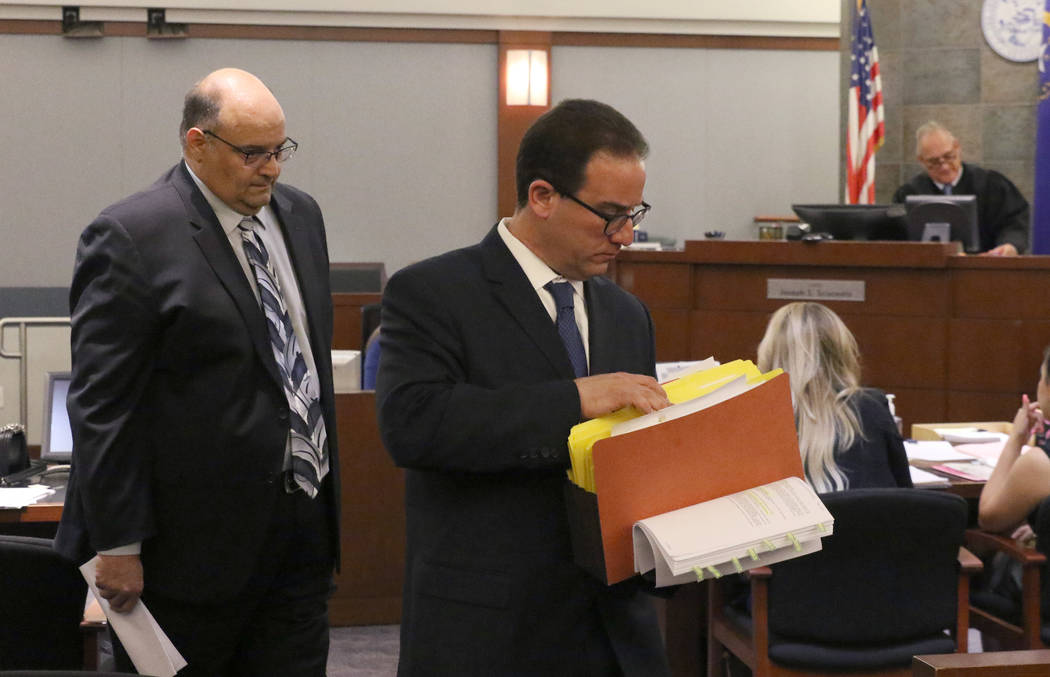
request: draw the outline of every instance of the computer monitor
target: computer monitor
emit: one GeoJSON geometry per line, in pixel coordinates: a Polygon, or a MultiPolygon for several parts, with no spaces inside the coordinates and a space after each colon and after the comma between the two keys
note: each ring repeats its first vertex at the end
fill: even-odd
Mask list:
{"type": "Polygon", "coordinates": [[[41,440],[41,459],[53,463],[70,463],[72,456],[72,434],[66,404],[71,378],[70,372],[48,372],[44,402],[43,429],[41,440]]]}
{"type": "Polygon", "coordinates": [[[976,199],[976,195],[908,195],[906,199],[907,220],[909,239],[916,241],[957,241],[962,243],[964,251],[972,253],[980,251],[980,240],[976,199]]]}
{"type": "Polygon", "coordinates": [[[906,240],[908,234],[904,220],[905,212],[904,206],[897,204],[856,205],[833,204],[793,204],[792,208],[802,221],[809,224],[812,233],[829,233],[835,240],[906,240]]]}

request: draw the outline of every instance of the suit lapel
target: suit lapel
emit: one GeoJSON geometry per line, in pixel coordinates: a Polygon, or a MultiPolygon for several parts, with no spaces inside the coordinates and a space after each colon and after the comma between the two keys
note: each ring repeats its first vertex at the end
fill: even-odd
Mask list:
{"type": "Polygon", "coordinates": [[[599,374],[614,371],[612,361],[609,341],[597,341],[594,337],[607,337],[613,335],[608,333],[607,325],[612,323],[613,318],[609,317],[609,311],[596,282],[592,279],[584,281],[584,291],[587,310],[589,342],[589,374],[599,374]]]}
{"type": "Polygon", "coordinates": [[[559,375],[569,378],[575,378],[573,369],[555,326],[521,268],[502,240],[497,230],[493,228],[481,243],[484,271],[494,296],[523,331],[533,342],[559,375]]]}
{"type": "Polygon", "coordinates": [[[181,162],[172,175],[172,184],[182,197],[187,213],[188,222],[193,231],[193,236],[204,257],[235,304],[245,324],[256,353],[277,383],[281,383],[266,328],[264,315],[241,266],[232,249],[230,242],[215,216],[213,211],[181,162]]]}

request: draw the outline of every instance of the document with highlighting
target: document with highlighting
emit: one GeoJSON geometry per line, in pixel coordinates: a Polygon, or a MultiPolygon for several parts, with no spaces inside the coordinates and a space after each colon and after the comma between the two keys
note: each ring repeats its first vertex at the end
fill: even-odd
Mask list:
{"type": "Polygon", "coordinates": [[[796,557],[820,550],[820,538],[832,533],[834,520],[813,489],[798,477],[789,477],[772,483],[641,520],[633,528],[635,570],[642,573],[655,569],[657,587],[682,583],[705,577],[718,577],[796,557]]]}
{"type": "Polygon", "coordinates": [[[173,677],[187,663],[155,620],[144,604],[140,600],[130,612],[120,613],[111,610],[108,601],[101,596],[95,584],[98,555],[81,566],[80,570],[92,592],[98,601],[110,625],[119,638],[139,674],[160,677],[173,677]]]}

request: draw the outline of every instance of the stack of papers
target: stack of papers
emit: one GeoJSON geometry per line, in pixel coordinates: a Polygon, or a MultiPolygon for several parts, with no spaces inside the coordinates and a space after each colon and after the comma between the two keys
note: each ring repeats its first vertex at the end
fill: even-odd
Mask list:
{"type": "Polygon", "coordinates": [[[962,428],[937,428],[933,431],[947,442],[954,444],[997,442],[1001,444],[1006,442],[1008,435],[1004,433],[995,432],[984,430],[974,427],[964,427],[962,428]]]}
{"type": "Polygon", "coordinates": [[[655,569],[656,586],[660,587],[741,572],[754,567],[767,565],[821,550],[821,537],[832,534],[834,520],[812,488],[799,477],[789,477],[782,480],[645,519],[635,523],[633,530],[635,570],[642,573],[655,569]]]}
{"type": "Polygon", "coordinates": [[[950,485],[950,480],[940,475],[935,474],[917,467],[911,466],[910,473],[914,487],[925,487],[946,486],[950,485]]]}
{"type": "Polygon", "coordinates": [[[934,462],[953,461],[964,461],[973,460],[972,456],[955,447],[946,441],[925,441],[905,440],[904,445],[908,461],[921,460],[934,462]]]}
{"type": "Polygon", "coordinates": [[[0,488],[0,508],[22,508],[37,503],[42,499],[54,493],[54,488],[42,485],[33,485],[26,487],[6,487],[0,488]]]}

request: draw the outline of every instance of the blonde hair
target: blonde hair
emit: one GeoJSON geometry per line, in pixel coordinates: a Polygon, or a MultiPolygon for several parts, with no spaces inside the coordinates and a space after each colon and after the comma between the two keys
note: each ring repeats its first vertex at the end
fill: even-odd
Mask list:
{"type": "Polygon", "coordinates": [[[848,449],[858,435],[863,436],[859,420],[849,404],[850,398],[859,391],[860,364],[858,347],[855,338],[839,317],[824,305],[810,302],[796,302],[781,307],[773,315],[758,349],[758,365],[762,372],[781,367],[788,373],[803,465],[807,480],[819,492],[837,491],[848,488],[848,480],[837,464],[835,456],[837,451],[848,449]]]}

